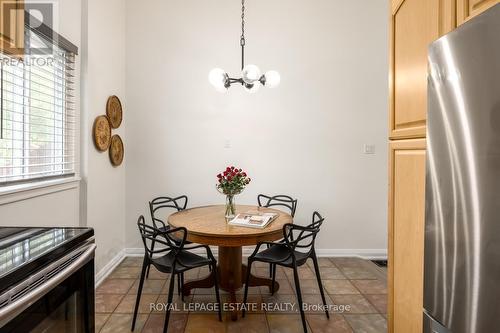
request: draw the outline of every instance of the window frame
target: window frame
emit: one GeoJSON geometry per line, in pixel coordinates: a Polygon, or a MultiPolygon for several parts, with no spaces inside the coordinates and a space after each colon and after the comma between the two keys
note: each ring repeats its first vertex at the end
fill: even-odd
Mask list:
{"type": "MultiPolygon", "coordinates": [[[[77,92],[73,95],[74,110],[74,126],[72,135],[73,143],[73,172],[20,179],[0,183],[0,205],[10,202],[26,199],[30,197],[37,196],[53,192],[74,188],[79,186],[80,178],[80,126],[79,83],[79,74],[78,47],[43,23],[38,20],[25,11],[24,20],[25,24],[23,29],[30,29],[29,33],[34,33],[48,42],[74,56],[74,67],[71,74],[74,75],[73,89],[77,92]],[[21,196],[15,196],[18,192],[22,194],[21,196]]],[[[25,50],[28,49],[29,38],[25,38],[25,50]]],[[[3,120],[3,110],[1,110],[2,116],[2,130],[6,124],[3,120]]],[[[17,58],[16,57],[4,52],[5,57],[17,58]]],[[[65,107],[64,112],[68,110],[65,107]]]]}

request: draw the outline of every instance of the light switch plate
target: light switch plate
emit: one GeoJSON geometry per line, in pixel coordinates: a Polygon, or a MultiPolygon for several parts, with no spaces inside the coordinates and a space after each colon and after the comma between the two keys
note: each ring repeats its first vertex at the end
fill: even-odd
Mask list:
{"type": "Polygon", "coordinates": [[[364,153],[367,154],[375,154],[376,149],[375,145],[371,144],[365,144],[364,147],[364,153]]]}

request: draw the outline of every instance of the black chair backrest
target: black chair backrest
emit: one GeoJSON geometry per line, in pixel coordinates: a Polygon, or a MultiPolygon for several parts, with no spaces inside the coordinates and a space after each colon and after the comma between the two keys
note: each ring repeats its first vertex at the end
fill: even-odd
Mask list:
{"type": "Polygon", "coordinates": [[[152,221],[156,229],[161,227],[166,228],[166,225],[163,220],[156,215],[156,212],[161,209],[175,209],[176,211],[180,211],[186,209],[188,201],[187,196],[183,195],[178,197],[173,198],[169,197],[159,197],[155,198],[151,201],[149,203],[150,212],[152,221]]]}
{"type": "Polygon", "coordinates": [[[283,234],[285,242],[292,251],[296,251],[310,253],[314,250],[315,241],[316,237],[319,232],[324,219],[318,212],[314,212],[312,216],[312,223],[306,226],[302,226],[294,224],[288,224],[284,225],[283,230],[283,234]]]}
{"type": "Polygon", "coordinates": [[[187,232],[186,228],[181,227],[164,231],[158,229],[145,223],[144,215],[141,215],[138,219],[137,223],[138,227],[147,257],[151,260],[154,255],[166,253],[173,251],[175,256],[179,251],[183,249],[186,240],[187,232]],[[153,247],[153,242],[163,245],[163,247],[153,247]],[[178,235],[182,233],[182,236],[178,235]]]}
{"type": "Polygon", "coordinates": [[[262,194],[259,194],[257,198],[258,204],[261,207],[268,207],[279,206],[287,208],[290,212],[290,216],[294,217],[296,211],[297,205],[297,199],[293,199],[293,198],[287,195],[280,195],[270,196],[262,194]]]}

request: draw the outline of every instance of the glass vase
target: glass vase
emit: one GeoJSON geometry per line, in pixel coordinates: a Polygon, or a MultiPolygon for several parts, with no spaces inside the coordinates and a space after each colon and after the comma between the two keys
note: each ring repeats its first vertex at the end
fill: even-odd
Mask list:
{"type": "Polygon", "coordinates": [[[226,195],[226,203],[225,216],[227,219],[231,219],[235,217],[236,213],[235,202],[235,196],[233,195],[226,195]]]}

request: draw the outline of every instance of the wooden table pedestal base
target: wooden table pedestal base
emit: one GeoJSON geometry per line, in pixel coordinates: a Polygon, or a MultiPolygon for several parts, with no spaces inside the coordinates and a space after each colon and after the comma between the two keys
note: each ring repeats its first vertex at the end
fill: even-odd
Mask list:
{"type": "MultiPolygon", "coordinates": [[[[229,301],[234,304],[237,303],[236,292],[242,288],[246,279],[247,270],[247,266],[242,263],[242,247],[227,247],[219,246],[217,276],[220,288],[221,289],[229,293],[230,298],[229,301]]],[[[185,282],[182,290],[183,296],[189,296],[193,288],[213,288],[215,284],[215,278],[213,270],[210,274],[203,278],[196,280],[185,282]]],[[[270,293],[272,288],[272,280],[268,278],[258,277],[251,274],[249,281],[249,286],[268,286],[270,293]]],[[[231,320],[237,320],[237,312],[235,309],[231,315],[231,320]]],[[[279,283],[275,282],[274,289],[275,292],[279,290],[279,283]]]]}

